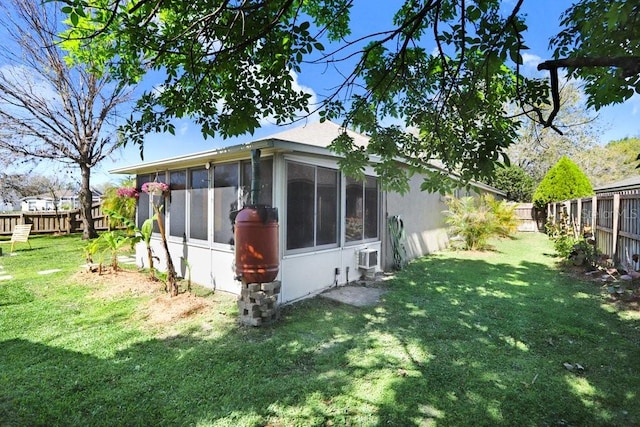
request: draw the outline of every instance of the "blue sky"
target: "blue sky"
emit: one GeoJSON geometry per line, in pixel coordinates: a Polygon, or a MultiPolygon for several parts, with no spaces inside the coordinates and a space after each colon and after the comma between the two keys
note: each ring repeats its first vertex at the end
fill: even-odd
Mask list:
{"type": "MultiPolygon", "coordinates": [[[[197,126],[185,120],[176,123],[176,135],[149,135],[145,141],[145,161],[156,160],[173,156],[207,150],[231,144],[247,142],[283,130],[279,126],[266,124],[252,136],[248,135],[228,140],[217,138],[204,140],[197,126]]],[[[551,58],[551,52],[548,47],[549,39],[558,32],[560,15],[573,2],[565,0],[525,0],[522,11],[527,17],[528,30],[525,36],[525,44],[531,49],[525,53],[524,72],[534,76],[537,72],[536,67],[538,63],[551,58]]],[[[602,134],[599,144],[626,137],[640,136],[640,96],[636,95],[624,104],[603,108],[599,113],[605,130],[602,134]]],[[[388,1],[372,2],[368,0],[357,0],[352,13],[353,31],[352,38],[390,27],[393,13],[401,2],[397,1],[388,1]]],[[[297,77],[298,84],[319,97],[328,92],[337,82],[337,76],[331,73],[323,66],[303,69],[303,73],[297,77]]],[[[122,177],[118,175],[109,175],[108,170],[141,162],[137,145],[123,149],[114,159],[105,161],[93,171],[92,180],[95,184],[107,181],[117,182],[122,177]]],[[[505,9],[514,4],[514,0],[504,0],[505,9]]]]}

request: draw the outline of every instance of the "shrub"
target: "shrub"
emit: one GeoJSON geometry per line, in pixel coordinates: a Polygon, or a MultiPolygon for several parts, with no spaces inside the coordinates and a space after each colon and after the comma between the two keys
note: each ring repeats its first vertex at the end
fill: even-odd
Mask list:
{"type": "Polygon", "coordinates": [[[591,231],[588,227],[579,234],[577,229],[571,221],[566,212],[562,212],[558,221],[554,223],[550,220],[546,223],[546,231],[553,243],[557,255],[567,261],[569,261],[576,265],[596,266],[598,254],[595,245],[591,231]]]}
{"type": "Polygon", "coordinates": [[[493,177],[490,181],[491,185],[507,194],[507,199],[513,201],[524,202],[526,203],[531,202],[533,193],[535,188],[535,181],[525,170],[518,166],[507,167],[496,169],[493,177]]]}
{"type": "Polygon", "coordinates": [[[509,205],[502,201],[498,202],[492,196],[485,195],[478,197],[465,197],[459,198],[447,197],[447,216],[445,221],[450,227],[450,234],[459,236],[464,250],[484,250],[489,247],[488,240],[493,237],[503,237],[511,235],[515,231],[516,223],[514,212],[515,207],[509,205]]]}
{"type": "Polygon", "coordinates": [[[497,222],[496,227],[496,234],[501,237],[508,237],[513,235],[517,230],[518,222],[515,214],[516,204],[510,203],[504,200],[496,200],[491,194],[483,196],[485,202],[487,203],[497,222]]]}
{"type": "Polygon", "coordinates": [[[576,164],[568,158],[564,156],[549,170],[536,189],[533,198],[533,203],[540,208],[546,206],[548,203],[573,199],[588,196],[593,194],[593,189],[589,180],[576,164]]]}

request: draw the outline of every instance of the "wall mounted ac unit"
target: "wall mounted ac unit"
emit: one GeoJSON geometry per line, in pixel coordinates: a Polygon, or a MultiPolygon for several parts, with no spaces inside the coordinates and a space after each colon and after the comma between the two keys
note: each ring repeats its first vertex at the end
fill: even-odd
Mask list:
{"type": "Polygon", "coordinates": [[[358,268],[363,269],[372,269],[378,266],[378,249],[365,249],[358,252],[358,268]]]}

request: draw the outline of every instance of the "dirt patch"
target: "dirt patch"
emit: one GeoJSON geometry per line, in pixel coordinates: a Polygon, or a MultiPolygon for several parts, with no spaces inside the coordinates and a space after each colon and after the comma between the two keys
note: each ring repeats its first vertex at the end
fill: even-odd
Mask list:
{"type": "Polygon", "coordinates": [[[204,311],[212,307],[212,303],[206,299],[186,292],[174,297],[167,294],[160,295],[150,301],[145,309],[146,313],[146,319],[150,322],[156,324],[168,324],[178,320],[187,319],[199,315],[204,311]]]}
{"type": "Polygon", "coordinates": [[[91,297],[103,299],[116,299],[121,297],[156,296],[143,304],[140,314],[145,320],[156,325],[170,324],[178,320],[188,319],[196,316],[213,306],[214,302],[209,299],[197,296],[188,292],[183,292],[172,298],[165,290],[165,282],[158,280],[153,280],[145,273],[129,270],[119,270],[115,272],[110,269],[105,269],[102,273],[87,271],[83,271],[76,274],[76,279],[79,283],[83,283],[96,288],[91,297]]]}
{"type": "Polygon", "coordinates": [[[152,295],[164,290],[164,282],[157,280],[151,280],[147,274],[136,271],[128,270],[122,270],[114,271],[109,268],[103,268],[102,273],[88,271],[84,271],[77,273],[76,277],[80,283],[90,284],[96,287],[96,292],[92,295],[97,298],[103,298],[108,299],[126,296],[152,295]]]}
{"type": "Polygon", "coordinates": [[[580,266],[561,266],[566,273],[578,280],[590,282],[599,287],[603,298],[606,303],[612,306],[618,311],[634,313],[634,317],[640,316],[640,280],[627,281],[620,279],[620,273],[614,269],[607,269],[603,268],[595,270],[589,270],[580,266]]]}

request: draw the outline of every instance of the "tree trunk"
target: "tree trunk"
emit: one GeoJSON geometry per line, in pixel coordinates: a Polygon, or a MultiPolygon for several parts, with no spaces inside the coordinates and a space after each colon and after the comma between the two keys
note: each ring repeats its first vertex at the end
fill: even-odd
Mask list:
{"type": "Polygon", "coordinates": [[[83,240],[99,237],[94,226],[94,221],[92,215],[92,204],[93,200],[90,185],[90,167],[85,164],[80,164],[81,174],[81,185],[79,197],[80,201],[80,214],[83,227],[83,240]]]}
{"type": "Polygon", "coordinates": [[[147,255],[149,266],[149,278],[154,281],[156,280],[155,273],[155,269],[153,260],[153,256],[152,249],[149,243],[146,246],[147,251],[147,255]]]}
{"type": "Polygon", "coordinates": [[[167,267],[167,285],[169,292],[171,296],[178,296],[178,291],[177,276],[173,262],[168,247],[165,231],[163,216],[159,208],[159,206],[153,203],[155,214],[156,212],[158,226],[161,237],[162,242],[166,257],[167,267]]]}

